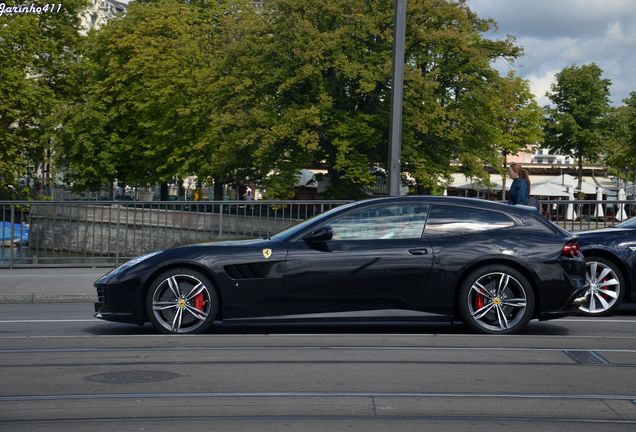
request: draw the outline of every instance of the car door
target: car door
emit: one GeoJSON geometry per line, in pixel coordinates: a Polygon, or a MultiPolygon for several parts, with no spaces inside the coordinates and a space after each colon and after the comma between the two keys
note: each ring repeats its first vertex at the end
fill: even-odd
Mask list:
{"type": "Polygon", "coordinates": [[[288,250],[285,274],[285,293],[289,314],[302,314],[389,309],[416,309],[426,301],[421,292],[432,264],[432,254],[427,242],[421,237],[429,208],[427,204],[410,202],[353,209],[322,225],[331,227],[334,236],[329,241],[308,241],[302,238],[291,242],[288,250]]]}
{"type": "Polygon", "coordinates": [[[520,243],[527,240],[505,234],[506,230],[514,226],[515,222],[511,217],[502,212],[454,205],[436,204],[431,206],[424,233],[430,247],[434,261],[433,268],[424,291],[429,301],[427,305],[428,312],[453,313],[455,289],[459,284],[458,276],[467,264],[489,257],[510,257],[513,251],[519,250],[520,243]]]}

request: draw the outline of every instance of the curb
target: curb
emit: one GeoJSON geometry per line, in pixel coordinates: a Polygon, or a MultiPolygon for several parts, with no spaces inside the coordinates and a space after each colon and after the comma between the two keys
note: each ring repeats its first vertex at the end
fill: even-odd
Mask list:
{"type": "Polygon", "coordinates": [[[97,302],[97,296],[93,295],[79,294],[61,294],[55,295],[34,294],[30,295],[0,295],[0,304],[19,304],[42,303],[93,303],[97,302]]]}

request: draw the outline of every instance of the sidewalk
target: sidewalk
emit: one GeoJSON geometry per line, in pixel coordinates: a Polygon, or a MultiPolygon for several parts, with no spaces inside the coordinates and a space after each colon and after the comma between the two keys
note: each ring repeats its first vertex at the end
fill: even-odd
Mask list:
{"type": "Polygon", "coordinates": [[[111,270],[110,268],[40,268],[22,269],[0,269],[0,304],[15,303],[60,303],[64,302],[83,303],[91,303],[96,301],[96,292],[93,285],[94,281],[111,270]]]}

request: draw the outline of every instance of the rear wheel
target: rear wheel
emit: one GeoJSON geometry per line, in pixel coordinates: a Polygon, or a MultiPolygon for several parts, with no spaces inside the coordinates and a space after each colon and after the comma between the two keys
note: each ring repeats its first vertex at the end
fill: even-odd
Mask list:
{"type": "Polygon", "coordinates": [[[166,271],[158,276],[152,283],[146,295],[146,308],[151,323],[159,332],[169,334],[193,334],[205,332],[213,322],[218,310],[218,298],[211,281],[204,275],[194,270],[183,268],[179,268],[166,271]]]}
{"type": "Polygon", "coordinates": [[[620,270],[614,263],[604,258],[596,256],[590,256],[586,258],[586,277],[590,287],[585,295],[586,302],[579,309],[583,315],[592,316],[597,316],[608,315],[614,312],[621,302],[624,295],[625,286],[624,279],[620,270]]]}
{"type": "Polygon", "coordinates": [[[534,292],[528,280],[520,273],[514,269],[503,265],[491,265],[472,272],[463,282],[459,294],[459,308],[461,316],[464,322],[473,329],[481,333],[496,334],[507,334],[517,332],[525,328],[533,315],[535,304],[534,292]]]}

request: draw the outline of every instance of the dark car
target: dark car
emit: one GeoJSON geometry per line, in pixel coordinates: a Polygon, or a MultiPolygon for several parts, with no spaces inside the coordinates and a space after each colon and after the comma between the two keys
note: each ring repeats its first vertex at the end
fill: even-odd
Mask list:
{"type": "Polygon", "coordinates": [[[583,315],[598,316],[611,314],[623,301],[636,301],[636,217],[622,223],[613,228],[586,231],[578,233],[581,250],[586,259],[587,277],[590,285],[585,297],[587,301],[579,307],[583,315]]]}
{"type": "Polygon", "coordinates": [[[99,301],[95,306],[97,317],[108,320],[141,324],[148,320],[162,333],[197,333],[205,331],[216,320],[224,323],[269,320],[374,320],[407,313],[425,318],[463,321],[476,331],[487,333],[511,333],[523,329],[531,318],[550,319],[576,312],[586,290],[585,263],[578,250],[577,237],[538,216],[536,209],[467,198],[413,196],[367,200],[341,206],[266,239],[199,244],[158,251],[129,261],[96,281],[99,301]]]}

